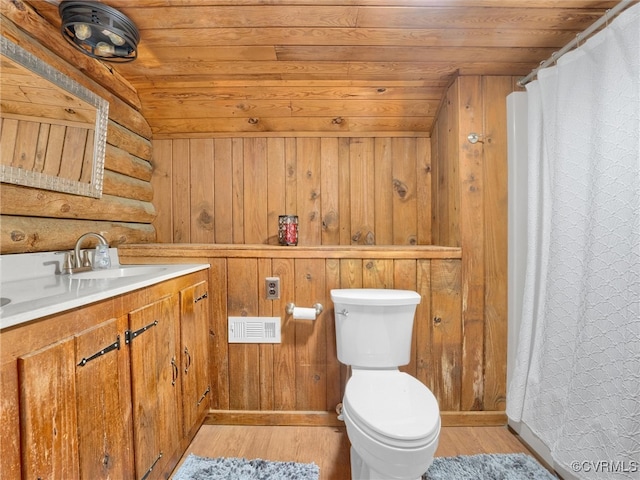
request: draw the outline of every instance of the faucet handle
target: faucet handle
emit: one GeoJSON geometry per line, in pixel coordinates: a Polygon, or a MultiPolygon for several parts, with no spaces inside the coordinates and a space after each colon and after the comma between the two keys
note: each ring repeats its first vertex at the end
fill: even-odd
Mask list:
{"type": "Polygon", "coordinates": [[[85,267],[91,267],[91,262],[89,256],[89,251],[85,250],[83,251],[82,252],[82,266],[85,267]]]}
{"type": "Polygon", "coordinates": [[[75,265],[74,258],[74,251],[72,250],[65,252],[65,254],[64,261],[62,271],[64,273],[71,273],[75,265]]]}

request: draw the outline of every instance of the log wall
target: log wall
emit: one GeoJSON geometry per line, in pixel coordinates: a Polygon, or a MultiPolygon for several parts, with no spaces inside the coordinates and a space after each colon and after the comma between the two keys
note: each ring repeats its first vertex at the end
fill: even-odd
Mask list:
{"type": "Polygon", "coordinates": [[[113,247],[123,243],[156,241],[155,230],[152,223],[156,216],[151,183],[152,167],[151,129],[141,114],[139,101],[133,88],[116,75],[103,67],[101,63],[79,54],[64,41],[57,30],[23,3],[2,0],[2,35],[72,78],[109,102],[109,118],[102,199],[97,199],[2,183],[0,190],[0,254],[69,249],[73,247],[75,241],[81,234],[91,231],[103,233],[113,247]]]}

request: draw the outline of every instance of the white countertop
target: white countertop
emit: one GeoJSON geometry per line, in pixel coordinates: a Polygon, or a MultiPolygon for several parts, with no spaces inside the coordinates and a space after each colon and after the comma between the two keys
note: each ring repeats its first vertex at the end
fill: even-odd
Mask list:
{"type": "MultiPolygon", "coordinates": [[[[209,264],[187,264],[153,265],[153,269],[140,269],[141,274],[130,276],[116,276],[108,278],[82,278],[84,274],[70,275],[63,275],[59,273],[64,256],[56,252],[45,253],[0,255],[0,297],[11,301],[0,308],[0,329],[18,325],[25,322],[78,307],[109,298],[180,276],[208,268],[209,264]]],[[[119,266],[116,248],[110,250],[112,269],[136,269],[133,265],[119,266]]]]}

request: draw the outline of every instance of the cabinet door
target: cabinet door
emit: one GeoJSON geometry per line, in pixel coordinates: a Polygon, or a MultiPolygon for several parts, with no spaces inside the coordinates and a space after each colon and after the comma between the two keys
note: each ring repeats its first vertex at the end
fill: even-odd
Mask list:
{"type": "Polygon", "coordinates": [[[190,437],[199,426],[209,408],[210,388],[208,365],[208,331],[209,316],[208,283],[204,281],[180,291],[181,305],[181,345],[183,362],[181,366],[183,377],[182,381],[183,401],[184,436],[190,437]]]}
{"type": "Polygon", "coordinates": [[[22,356],[18,360],[20,391],[20,407],[23,474],[25,478],[78,478],[90,480],[105,478],[131,478],[133,459],[131,436],[131,411],[128,362],[128,354],[119,335],[125,331],[126,317],[119,320],[112,318],[74,336],[22,356]]]}
{"type": "Polygon", "coordinates": [[[75,358],[78,425],[79,460],[81,478],[89,480],[98,479],[133,479],[132,421],[129,358],[124,336],[128,319],[124,316],[118,319],[113,319],[87,330],[76,336],[76,354],[75,358]]]}
{"type": "Polygon", "coordinates": [[[71,337],[17,358],[20,382],[20,416],[22,433],[21,440],[23,478],[79,478],[76,403],[74,338],[71,337]]]}
{"type": "Polygon", "coordinates": [[[131,369],[133,409],[135,461],[136,478],[154,479],[163,471],[182,438],[182,428],[179,413],[180,383],[178,351],[178,300],[177,295],[164,298],[129,314],[131,369]]]}

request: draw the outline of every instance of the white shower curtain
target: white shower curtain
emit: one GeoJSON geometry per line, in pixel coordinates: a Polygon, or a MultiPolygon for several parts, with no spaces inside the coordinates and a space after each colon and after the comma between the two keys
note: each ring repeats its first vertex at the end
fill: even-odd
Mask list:
{"type": "Polygon", "coordinates": [[[515,369],[508,391],[507,412],[509,419],[526,424],[550,450],[555,466],[580,478],[640,478],[640,4],[630,7],[582,46],[560,58],[556,66],[539,71],[537,80],[527,85],[529,119],[529,188],[527,265],[521,327],[515,369]]]}

